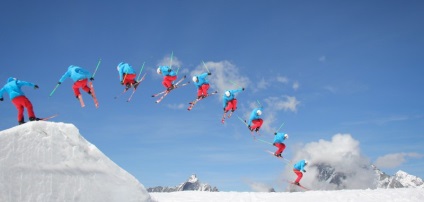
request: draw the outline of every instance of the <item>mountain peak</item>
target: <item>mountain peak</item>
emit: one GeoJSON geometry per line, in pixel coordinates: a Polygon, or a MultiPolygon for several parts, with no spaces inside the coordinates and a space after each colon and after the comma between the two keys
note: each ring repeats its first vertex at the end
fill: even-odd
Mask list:
{"type": "Polygon", "coordinates": [[[218,189],[208,184],[200,183],[199,179],[197,178],[195,174],[192,174],[188,179],[186,182],[184,182],[177,186],[173,187],[164,187],[160,186],[149,188],[146,190],[149,192],[166,192],[185,191],[189,191],[187,190],[196,191],[203,191],[214,192],[218,192],[218,189]]]}

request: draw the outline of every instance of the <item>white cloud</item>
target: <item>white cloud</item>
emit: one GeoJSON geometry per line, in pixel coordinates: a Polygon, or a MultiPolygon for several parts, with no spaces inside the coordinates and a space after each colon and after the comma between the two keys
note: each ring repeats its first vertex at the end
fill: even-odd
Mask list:
{"type": "MultiPolygon", "coordinates": [[[[237,89],[243,87],[247,89],[250,83],[249,77],[242,76],[240,72],[238,67],[228,61],[213,62],[209,62],[205,62],[206,68],[213,74],[208,77],[209,82],[210,80],[211,89],[216,90],[221,94],[227,90],[237,89]]],[[[197,66],[190,74],[192,76],[203,73],[207,71],[203,63],[197,66]]]]}
{"type": "Polygon", "coordinates": [[[286,111],[289,110],[293,112],[297,112],[297,108],[300,103],[294,96],[283,96],[281,97],[270,97],[265,99],[265,101],[268,105],[271,108],[275,110],[282,110],[286,111]]]}
{"type": "Polygon", "coordinates": [[[247,182],[247,183],[253,191],[258,192],[270,192],[268,191],[273,190],[272,186],[262,183],[256,182],[247,182]]]}
{"type": "Polygon", "coordinates": [[[173,109],[182,109],[186,107],[186,105],[182,104],[167,104],[167,107],[173,109]]]}
{"type": "Polygon", "coordinates": [[[399,166],[405,162],[407,157],[414,158],[422,158],[423,156],[422,154],[416,153],[394,153],[392,154],[388,154],[384,156],[377,158],[377,159],[374,164],[375,165],[379,168],[394,168],[399,166]]]}
{"type": "Polygon", "coordinates": [[[282,76],[277,76],[277,81],[283,83],[287,84],[289,81],[290,80],[286,77],[282,76]]]}
{"type": "Polygon", "coordinates": [[[293,85],[292,86],[294,90],[298,90],[300,86],[300,85],[298,81],[293,82],[293,85]]]}
{"type": "Polygon", "coordinates": [[[270,82],[269,82],[263,78],[257,83],[257,89],[254,90],[256,91],[260,89],[265,89],[269,87],[271,85],[270,82]]]}
{"type": "MultiPolygon", "coordinates": [[[[325,187],[328,189],[336,189],[335,185],[330,184],[327,182],[319,182],[315,177],[319,175],[318,166],[327,165],[335,169],[335,172],[345,173],[346,175],[342,182],[342,186],[348,189],[363,188],[369,188],[375,186],[374,183],[375,175],[373,171],[370,167],[370,163],[368,159],[361,155],[359,144],[359,141],[355,140],[350,134],[335,134],[330,141],[324,140],[320,140],[317,142],[312,142],[307,144],[302,148],[295,149],[295,152],[292,159],[294,164],[300,160],[305,159],[309,161],[309,163],[305,169],[307,172],[302,180],[303,184],[313,185],[313,187],[325,187]]],[[[288,179],[294,179],[295,175],[292,170],[293,169],[292,165],[287,167],[288,179]]]]}

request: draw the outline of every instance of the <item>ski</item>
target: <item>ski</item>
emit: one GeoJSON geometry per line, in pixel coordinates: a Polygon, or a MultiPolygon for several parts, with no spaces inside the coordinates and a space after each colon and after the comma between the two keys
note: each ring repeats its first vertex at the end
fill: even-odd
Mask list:
{"type": "Polygon", "coordinates": [[[90,82],[90,89],[91,95],[93,99],[95,107],[98,108],[99,106],[99,104],[97,98],[95,94],[94,85],[93,87],[93,82],[90,82]]]}
{"type": "MultiPolygon", "coordinates": [[[[153,95],[152,96],[152,97],[156,97],[167,92],[168,90],[167,89],[163,91],[155,94],[153,95]]],[[[175,85],[177,85],[183,81],[186,77],[186,75],[184,75],[184,77],[179,80],[179,81],[174,84],[175,85]]]]}
{"type": "Polygon", "coordinates": [[[267,150],[265,150],[266,152],[272,155],[277,158],[282,160],[288,163],[291,163],[291,161],[283,157],[279,157],[274,155],[274,152],[267,150]]]}
{"type": "Polygon", "coordinates": [[[284,181],[285,181],[290,184],[297,186],[307,191],[311,190],[310,189],[303,186],[299,184],[299,185],[294,183],[294,182],[284,179],[284,181]]]}
{"type": "Polygon", "coordinates": [[[234,111],[230,111],[230,112],[227,116],[227,112],[224,112],[224,113],[221,120],[222,123],[225,124],[225,120],[231,117],[234,111]]]}
{"type": "Polygon", "coordinates": [[[39,118],[40,120],[45,121],[53,118],[57,116],[58,116],[58,114],[54,114],[54,115],[47,117],[43,118],[39,118]]]}
{"type": "Polygon", "coordinates": [[[180,85],[175,85],[175,86],[174,88],[170,90],[166,90],[164,94],[157,100],[154,102],[159,103],[170,93],[168,92],[170,92],[178,88],[185,86],[191,82],[187,82],[185,83],[184,83],[180,85]]]}
{"type": "MultiPolygon", "coordinates": [[[[238,116],[238,119],[248,127],[247,121],[245,120],[244,120],[238,116]]],[[[255,131],[253,131],[249,129],[249,130],[251,133],[252,137],[256,140],[256,138],[254,132],[255,131]]],[[[259,135],[260,135],[258,132],[256,133],[259,135]]]]}
{"type": "Polygon", "coordinates": [[[145,73],[141,79],[137,81],[138,82],[134,85],[130,85],[133,86],[133,90],[131,94],[127,100],[127,102],[130,102],[139,85],[140,85],[140,81],[141,83],[144,79],[147,73],[145,73]]]}
{"type": "Polygon", "coordinates": [[[198,98],[195,100],[189,103],[190,104],[188,108],[186,109],[190,111],[198,101],[202,100],[208,97],[217,93],[219,92],[215,91],[209,94],[204,97],[200,98],[198,98]]]}
{"type": "Polygon", "coordinates": [[[79,94],[78,97],[77,97],[80,103],[81,107],[85,107],[85,103],[84,102],[81,94],[79,94]]]}

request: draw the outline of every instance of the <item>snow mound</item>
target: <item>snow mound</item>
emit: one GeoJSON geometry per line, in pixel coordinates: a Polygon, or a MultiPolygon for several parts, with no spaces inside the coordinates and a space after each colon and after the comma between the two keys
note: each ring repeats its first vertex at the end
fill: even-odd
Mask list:
{"type": "Polygon", "coordinates": [[[134,177],[114,163],[97,148],[82,137],[76,127],[71,124],[40,121],[38,122],[31,122],[5,130],[0,132],[0,187],[0,201],[88,201],[92,202],[117,201],[151,201],[151,197],[144,187],[134,177]]]}

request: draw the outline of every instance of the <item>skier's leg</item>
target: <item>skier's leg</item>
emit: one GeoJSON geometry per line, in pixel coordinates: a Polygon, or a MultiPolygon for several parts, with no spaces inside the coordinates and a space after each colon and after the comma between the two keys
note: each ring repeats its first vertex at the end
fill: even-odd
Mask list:
{"type": "Polygon", "coordinates": [[[29,99],[28,98],[24,96],[23,100],[23,104],[24,106],[27,110],[28,116],[31,121],[31,119],[35,120],[36,118],[35,114],[33,110],[33,106],[29,99]]]}
{"type": "Polygon", "coordinates": [[[24,115],[23,117],[24,107],[22,97],[25,97],[23,96],[17,96],[19,97],[15,97],[12,101],[12,102],[15,106],[18,111],[18,113],[17,117],[19,124],[24,123],[24,115]]]}
{"type": "Polygon", "coordinates": [[[303,176],[303,173],[300,171],[295,169],[293,170],[297,176],[297,180],[296,178],[295,183],[297,182],[298,184],[303,176]]]}

